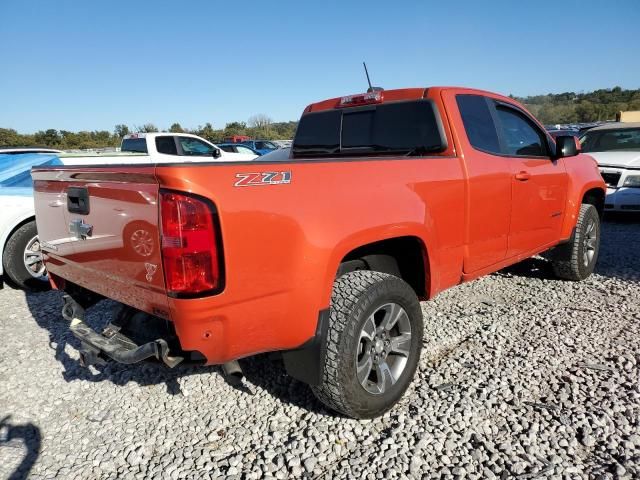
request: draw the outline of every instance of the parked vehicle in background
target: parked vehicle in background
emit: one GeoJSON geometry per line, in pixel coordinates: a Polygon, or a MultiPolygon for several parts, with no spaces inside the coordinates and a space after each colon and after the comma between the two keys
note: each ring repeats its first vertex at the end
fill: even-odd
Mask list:
{"type": "Polygon", "coordinates": [[[582,136],[580,140],[583,152],[587,153],[597,161],[603,178],[607,185],[607,194],[604,209],[614,211],[640,211],[640,122],[635,123],[611,123],[591,129],[582,136]]]}
{"type": "Polygon", "coordinates": [[[233,136],[225,137],[223,140],[224,143],[239,143],[245,141],[251,140],[251,137],[244,135],[231,135],[233,136]]]}
{"type": "Polygon", "coordinates": [[[550,129],[552,130],[547,130],[550,135],[554,138],[558,137],[559,136],[565,136],[569,135],[578,138],[580,137],[580,133],[578,130],[560,129],[550,129]]]}
{"type": "MultiPolygon", "coordinates": [[[[94,164],[107,165],[200,162],[250,161],[260,156],[247,147],[241,152],[228,152],[195,135],[179,133],[143,133],[127,135],[122,140],[121,151],[66,153],[50,149],[28,148],[32,151],[55,152],[57,156],[24,155],[24,149],[9,149],[9,154],[0,156],[3,160],[0,164],[0,243],[4,267],[0,269],[0,278],[5,272],[14,285],[24,288],[32,287],[39,288],[47,277],[39,252],[40,244],[37,236],[31,184],[30,167],[41,163],[50,164],[81,165],[94,164]]],[[[102,249],[119,247],[127,241],[132,250],[143,251],[154,246],[149,237],[147,226],[134,222],[123,222],[128,217],[124,214],[115,218],[117,224],[122,227],[119,235],[101,239],[102,249]]],[[[130,192],[129,201],[144,201],[144,194],[140,192],[130,192]]],[[[56,198],[51,201],[57,208],[66,206],[65,199],[56,198]]]]}
{"type": "Polygon", "coordinates": [[[37,153],[52,154],[59,154],[64,152],[61,150],[53,149],[45,147],[0,147],[0,155],[17,154],[37,153]]]}
{"type": "Polygon", "coordinates": [[[31,167],[35,165],[55,165],[61,163],[55,155],[49,154],[9,152],[0,154],[0,250],[2,257],[0,264],[0,286],[5,273],[15,286],[39,288],[48,286],[45,269],[36,230],[32,184],[30,173],[31,167]]]}
{"type": "MultiPolygon", "coordinates": [[[[172,133],[163,132],[159,133],[143,133],[131,134],[124,137],[121,144],[121,154],[129,153],[149,155],[151,159],[140,159],[141,162],[146,163],[150,161],[154,163],[184,161],[188,162],[195,161],[248,161],[256,158],[257,154],[250,152],[238,153],[225,151],[207,140],[192,134],[182,133],[172,133]],[[176,157],[182,157],[178,161],[176,157]]],[[[114,161],[108,161],[103,163],[116,163],[120,154],[114,154],[114,161]]]]}
{"type": "Polygon", "coordinates": [[[279,148],[276,144],[270,141],[262,140],[249,140],[241,142],[241,143],[248,146],[262,155],[263,155],[279,148]]]}
{"type": "Polygon", "coordinates": [[[225,152],[238,153],[257,156],[261,156],[261,153],[257,151],[246,145],[238,143],[225,143],[216,145],[225,152]]]}
{"type": "Polygon", "coordinates": [[[292,140],[273,140],[272,142],[276,144],[279,148],[287,148],[291,147],[292,143],[292,140]]]}
{"type": "Polygon", "coordinates": [[[605,186],[592,158],[578,153],[575,137],[559,135],[555,142],[523,107],[508,97],[471,89],[434,87],[368,92],[309,104],[300,120],[289,159],[277,160],[269,154],[247,164],[117,166],[49,167],[33,169],[37,221],[52,285],[67,292],[63,314],[81,344],[84,364],[112,359],[128,364],[154,356],[172,367],[184,359],[222,365],[225,371],[239,372],[238,358],[280,349],[288,372],[309,385],[324,404],[351,417],[366,418],[382,414],[399,400],[413,379],[422,347],[423,317],[418,299],[428,299],[447,288],[500,269],[550,249],[551,264],[558,278],[580,281],[592,274],[598,255],[605,186]],[[102,250],[102,238],[120,236],[121,224],[114,218],[124,213],[130,221],[146,225],[156,247],[146,258],[132,252],[128,245],[102,250]],[[83,322],[84,310],[104,295],[130,307],[100,334],[83,322]],[[151,315],[143,331],[128,321],[137,310],[151,315]],[[51,207],[58,199],[68,204],[66,209],[51,207]]]}
{"type": "Polygon", "coordinates": [[[616,114],[616,121],[625,123],[632,122],[640,122],[640,109],[635,111],[621,111],[616,114]]]}
{"type": "Polygon", "coordinates": [[[279,162],[286,161],[290,160],[291,156],[291,147],[287,147],[274,150],[260,157],[260,161],[269,162],[279,162]]]}

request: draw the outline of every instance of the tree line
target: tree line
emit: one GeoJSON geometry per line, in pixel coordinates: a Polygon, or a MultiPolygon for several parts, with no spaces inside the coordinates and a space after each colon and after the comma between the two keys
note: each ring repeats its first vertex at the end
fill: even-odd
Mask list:
{"type": "Polygon", "coordinates": [[[526,106],[533,115],[545,124],[563,124],[615,120],[617,111],[640,110],[640,89],[625,90],[620,87],[615,87],[611,89],[601,89],[586,93],[577,93],[571,92],[523,97],[512,97],[526,106]]]}
{"type": "MultiPolygon", "coordinates": [[[[144,133],[161,131],[157,126],[151,123],[131,127],[125,124],[117,124],[112,132],[106,130],[84,131],[75,132],[64,130],[49,129],[39,131],[33,134],[22,134],[11,128],[0,128],[0,147],[37,146],[56,148],[64,150],[115,147],[119,146],[123,137],[131,133],[144,133]]],[[[254,138],[271,140],[292,139],[297,125],[296,121],[284,122],[274,122],[265,114],[251,116],[247,122],[231,122],[226,124],[224,128],[215,129],[210,122],[193,129],[184,128],[177,122],[162,131],[167,131],[175,133],[192,133],[215,143],[222,143],[224,139],[236,135],[244,135],[254,138]]]]}
{"type": "MultiPolygon", "coordinates": [[[[525,97],[511,97],[522,103],[544,124],[590,122],[615,119],[616,112],[628,110],[640,110],[640,89],[630,90],[615,87],[610,89],[601,89],[586,93],[569,92],[525,97]]],[[[0,128],[0,146],[43,146],[62,149],[83,149],[113,147],[119,146],[123,136],[135,132],[159,132],[158,126],[151,123],[132,127],[125,124],[116,125],[112,132],[105,130],[70,132],[66,130],[47,129],[31,134],[22,134],[11,128],[0,128]]],[[[252,138],[272,140],[293,138],[297,125],[297,121],[281,122],[273,122],[271,118],[263,114],[251,116],[246,123],[238,121],[227,123],[224,128],[215,128],[210,122],[193,129],[183,128],[180,123],[174,123],[166,129],[171,132],[184,132],[196,134],[214,143],[218,143],[233,135],[246,135],[252,138]]]]}

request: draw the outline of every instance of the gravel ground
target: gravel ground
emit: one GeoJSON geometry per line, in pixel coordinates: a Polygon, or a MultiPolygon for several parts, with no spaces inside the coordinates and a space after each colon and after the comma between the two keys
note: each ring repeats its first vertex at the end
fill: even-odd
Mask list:
{"type": "MultiPolygon", "coordinates": [[[[218,367],[200,368],[181,366],[172,371],[151,363],[128,368],[113,364],[89,371],[77,365],[76,341],[68,333],[60,315],[61,298],[57,292],[29,294],[6,288],[0,295],[0,477],[67,478],[259,478],[263,477],[364,478],[572,478],[623,479],[640,478],[640,225],[639,221],[619,218],[605,223],[601,256],[596,275],[581,284],[553,280],[543,259],[535,259],[444,293],[423,305],[426,329],[424,349],[416,380],[399,405],[383,417],[369,422],[341,418],[320,405],[306,386],[286,376],[278,355],[264,355],[242,362],[247,375],[240,389],[226,383],[218,367]]],[[[89,322],[98,326],[115,304],[104,301],[91,311],[89,322]]]]}

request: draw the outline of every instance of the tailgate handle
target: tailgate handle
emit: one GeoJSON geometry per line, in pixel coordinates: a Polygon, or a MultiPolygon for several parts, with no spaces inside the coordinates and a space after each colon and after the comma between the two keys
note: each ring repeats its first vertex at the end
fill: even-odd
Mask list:
{"type": "Polygon", "coordinates": [[[69,187],[67,191],[67,207],[69,212],[83,215],[87,215],[90,211],[89,196],[87,188],[83,187],[69,187]]]}

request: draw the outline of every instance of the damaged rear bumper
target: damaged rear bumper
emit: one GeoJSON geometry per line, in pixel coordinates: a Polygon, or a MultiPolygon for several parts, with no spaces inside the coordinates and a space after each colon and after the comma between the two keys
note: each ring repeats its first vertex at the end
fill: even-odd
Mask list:
{"type": "Polygon", "coordinates": [[[104,357],[108,357],[117,362],[125,364],[134,364],[150,358],[154,358],[163,362],[168,366],[172,368],[182,361],[182,357],[170,355],[167,341],[160,338],[153,341],[138,345],[132,340],[120,332],[121,326],[109,323],[101,333],[97,332],[84,322],[85,309],[68,294],[63,296],[64,302],[62,314],[65,319],[70,322],[70,330],[75,337],[79,339],[82,345],[80,352],[81,363],[85,366],[104,363],[104,357]]]}

